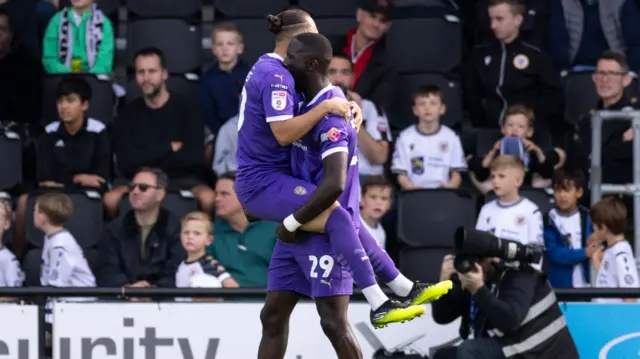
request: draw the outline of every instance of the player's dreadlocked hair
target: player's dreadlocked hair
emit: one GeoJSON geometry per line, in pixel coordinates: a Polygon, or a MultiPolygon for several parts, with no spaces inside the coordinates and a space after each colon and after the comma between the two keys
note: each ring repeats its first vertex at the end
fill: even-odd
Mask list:
{"type": "Polygon", "coordinates": [[[277,42],[285,41],[289,41],[298,34],[310,31],[312,27],[316,27],[310,15],[306,11],[299,9],[288,9],[276,15],[267,15],[268,28],[270,32],[275,33],[277,42]]]}

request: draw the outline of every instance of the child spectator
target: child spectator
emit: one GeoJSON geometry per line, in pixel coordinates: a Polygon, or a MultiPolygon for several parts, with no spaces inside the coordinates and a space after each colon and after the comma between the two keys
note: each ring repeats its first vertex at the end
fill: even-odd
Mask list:
{"type": "Polygon", "coordinates": [[[51,20],[45,32],[43,48],[43,64],[47,73],[54,74],[74,72],[82,72],[96,74],[110,74],[112,71],[115,47],[115,42],[113,28],[111,22],[97,7],[93,0],[71,0],[71,5],[58,12],[51,20]]]}
{"type": "MultiPolygon", "coordinates": [[[[23,284],[24,278],[20,263],[14,254],[9,249],[4,246],[3,240],[5,232],[10,228],[11,222],[11,205],[9,201],[5,199],[0,199],[0,287],[21,287],[23,284]]],[[[13,301],[13,298],[4,298],[0,297],[0,302],[7,301],[13,301]]]]}
{"type": "Polygon", "coordinates": [[[385,248],[386,242],[386,234],[384,229],[380,223],[381,218],[385,215],[391,206],[392,190],[391,184],[386,180],[384,176],[378,175],[368,176],[361,185],[362,194],[360,208],[360,215],[362,224],[376,240],[381,248],[385,248]]]}
{"type": "MultiPolygon", "coordinates": [[[[45,233],[44,245],[42,251],[42,266],[40,280],[42,286],[61,287],[96,287],[96,281],[81,248],[76,241],[72,234],[63,227],[73,214],[73,203],[66,194],[52,192],[39,195],[34,208],[34,226],[45,233]]],[[[45,307],[48,311],[46,315],[46,322],[50,327],[53,318],[50,312],[53,304],[50,300],[45,307]]],[[[68,301],[78,301],[86,298],[64,298],[68,301]]],[[[49,326],[46,331],[52,332],[49,326]]]]}
{"type": "MultiPolygon", "coordinates": [[[[592,207],[590,212],[592,220],[594,233],[593,238],[589,244],[597,248],[591,259],[593,265],[597,271],[595,282],[595,287],[606,288],[636,288],[640,287],[636,263],[631,246],[625,238],[624,232],[627,225],[627,209],[622,201],[614,197],[605,197],[592,207]]],[[[595,299],[599,302],[615,303],[624,301],[633,303],[637,302],[635,298],[626,299],[595,299]]]]}
{"type": "Polygon", "coordinates": [[[471,179],[479,190],[485,195],[489,190],[492,183],[488,180],[490,164],[496,156],[508,154],[515,155],[521,158],[525,166],[524,186],[547,187],[550,182],[542,180],[552,177],[554,169],[560,168],[563,164],[566,157],[564,151],[558,148],[554,148],[546,152],[531,140],[534,133],[534,113],[530,108],[520,105],[513,105],[508,108],[505,114],[501,131],[504,137],[496,142],[492,149],[482,158],[471,158],[469,166],[471,173],[471,179]],[[511,147],[521,147],[515,150],[511,147]]]}
{"type": "Polygon", "coordinates": [[[559,169],[554,172],[553,181],[554,196],[556,208],[551,209],[545,217],[544,237],[546,250],[549,261],[547,271],[550,283],[556,288],[588,287],[590,282],[590,265],[589,260],[597,248],[586,244],[593,230],[588,209],[583,207],[578,204],[584,192],[585,176],[579,169],[559,169]]]}
{"type": "MultiPolygon", "coordinates": [[[[543,220],[538,206],[530,200],[519,195],[519,189],[522,185],[524,176],[524,163],[518,158],[511,155],[503,155],[494,159],[490,166],[492,189],[498,198],[483,205],[477,220],[476,229],[490,232],[500,238],[516,241],[528,245],[543,245],[543,220]]],[[[533,266],[540,269],[541,264],[533,266]]]]}
{"type": "Polygon", "coordinates": [[[420,88],[413,94],[413,113],[419,120],[418,124],[410,127],[401,132],[397,140],[391,170],[398,175],[398,182],[403,190],[408,190],[422,188],[459,188],[462,178],[460,172],[465,171],[467,167],[459,137],[448,127],[440,124],[440,118],[446,110],[443,93],[437,86],[428,85],[420,88]]]}
{"type": "Polygon", "coordinates": [[[241,31],[234,23],[224,23],[216,26],[211,33],[212,51],[217,61],[213,68],[206,72],[202,79],[202,98],[205,114],[205,122],[213,134],[217,134],[221,126],[228,120],[238,114],[239,102],[239,96],[242,90],[245,79],[250,69],[239,57],[244,51],[243,37],[241,31]]]}
{"type": "Polygon", "coordinates": [[[211,277],[210,283],[216,284],[209,287],[220,287],[231,288],[238,287],[238,284],[218,261],[212,257],[206,254],[206,247],[212,244],[213,240],[212,223],[210,217],[206,214],[202,212],[191,212],[182,219],[181,242],[183,247],[187,253],[187,257],[179,266],[176,273],[176,287],[190,287],[199,286],[193,281],[197,276],[204,275],[211,277]]]}

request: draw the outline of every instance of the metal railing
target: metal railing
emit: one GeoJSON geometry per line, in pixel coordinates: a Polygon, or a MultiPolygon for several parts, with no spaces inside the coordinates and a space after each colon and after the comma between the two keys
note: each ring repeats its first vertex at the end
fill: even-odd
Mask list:
{"type": "Polygon", "coordinates": [[[636,251],[640,250],[640,139],[640,111],[597,111],[592,117],[591,165],[590,184],[591,203],[594,204],[601,199],[603,195],[612,194],[633,195],[634,223],[634,247],[636,251]],[[602,183],[602,131],[603,121],[609,120],[626,120],[631,122],[633,130],[633,183],[627,184],[616,184],[602,183]]]}

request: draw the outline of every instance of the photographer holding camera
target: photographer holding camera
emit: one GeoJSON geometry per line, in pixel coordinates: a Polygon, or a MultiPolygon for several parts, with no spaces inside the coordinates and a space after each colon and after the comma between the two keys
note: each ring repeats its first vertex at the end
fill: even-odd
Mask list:
{"type": "Polygon", "coordinates": [[[432,313],[435,323],[448,324],[462,316],[460,335],[465,340],[457,347],[444,348],[435,353],[434,359],[579,359],[578,352],[566,325],[566,321],[560,309],[554,292],[543,274],[531,267],[531,263],[538,263],[542,254],[542,248],[497,238],[489,233],[475,230],[466,230],[461,227],[455,232],[455,256],[447,255],[442,262],[441,280],[453,279],[455,285],[450,292],[432,305],[432,313]]]}

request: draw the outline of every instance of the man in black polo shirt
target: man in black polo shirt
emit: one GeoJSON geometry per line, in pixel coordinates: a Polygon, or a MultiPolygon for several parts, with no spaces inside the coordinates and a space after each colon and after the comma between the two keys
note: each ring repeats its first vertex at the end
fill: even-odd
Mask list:
{"type": "MultiPolygon", "coordinates": [[[[568,155],[569,164],[581,169],[587,174],[590,167],[590,156],[592,148],[591,137],[591,117],[596,111],[603,110],[617,111],[638,108],[637,99],[625,94],[625,90],[632,82],[625,54],[612,51],[606,51],[600,56],[593,78],[600,100],[595,109],[584,115],[578,124],[578,131],[569,144],[568,155]]],[[[602,130],[602,183],[628,183],[633,181],[633,153],[632,148],[633,134],[630,122],[625,120],[608,120],[603,123],[602,130]]]]}
{"type": "Polygon", "coordinates": [[[127,186],[137,171],[143,167],[154,167],[162,169],[169,177],[169,189],[180,190],[190,190],[197,198],[202,211],[212,213],[214,198],[214,192],[207,184],[203,163],[204,152],[203,135],[204,121],[195,101],[192,103],[178,93],[168,92],[166,85],[168,75],[163,54],[157,47],[139,50],[135,57],[136,82],[142,93],[142,97],[126,105],[115,122],[115,149],[117,165],[123,178],[115,180],[114,189],[105,195],[104,202],[109,215],[116,217],[121,198],[128,190],[127,186]]]}
{"type": "MultiPolygon", "coordinates": [[[[105,125],[98,120],[86,117],[85,113],[88,108],[92,93],[91,88],[87,81],[82,77],[71,76],[61,79],[57,89],[57,107],[60,120],[47,125],[44,133],[37,141],[37,176],[39,190],[85,188],[104,192],[110,176],[112,155],[110,145],[110,137],[105,125]]],[[[24,244],[26,226],[25,213],[29,194],[23,194],[18,201],[16,214],[15,237],[16,245],[20,246],[24,244]]]]}

